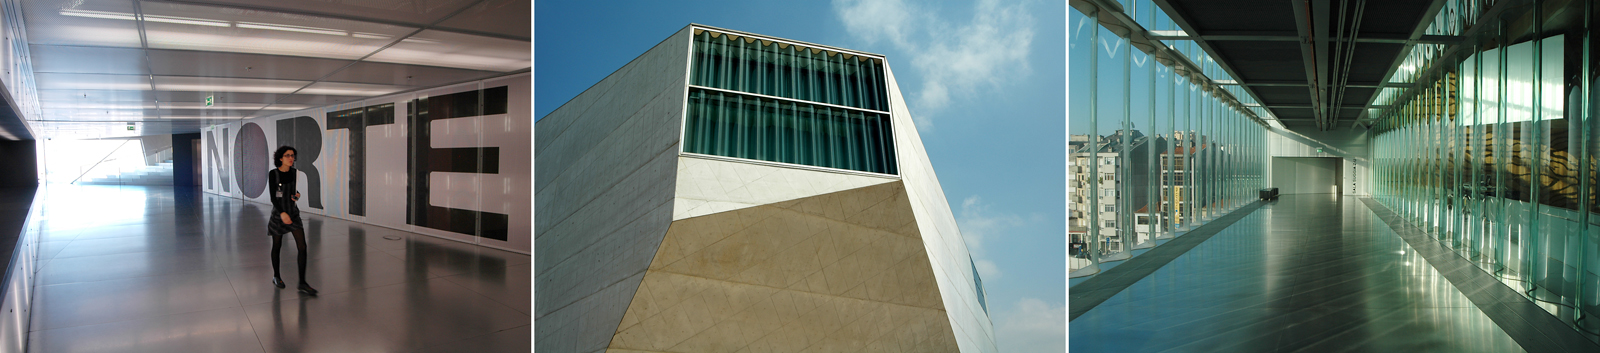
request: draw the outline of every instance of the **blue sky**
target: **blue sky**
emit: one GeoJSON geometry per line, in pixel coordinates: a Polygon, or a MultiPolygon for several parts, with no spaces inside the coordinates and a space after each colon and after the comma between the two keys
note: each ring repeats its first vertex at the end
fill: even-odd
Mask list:
{"type": "Polygon", "coordinates": [[[947,1],[839,0],[831,1],[621,1],[613,2],[535,1],[535,117],[544,116],[690,22],[882,54],[888,58],[945,192],[982,274],[1000,348],[1004,352],[1064,352],[1065,308],[1065,185],[1066,7],[1062,1],[951,0],[947,1]]]}

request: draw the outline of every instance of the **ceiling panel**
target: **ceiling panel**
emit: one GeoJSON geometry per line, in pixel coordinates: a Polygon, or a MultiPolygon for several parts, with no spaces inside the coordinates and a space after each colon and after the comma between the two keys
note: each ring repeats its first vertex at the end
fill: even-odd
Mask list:
{"type": "Polygon", "coordinates": [[[1238,78],[1246,83],[1268,81],[1280,82],[1285,81],[1305,81],[1306,77],[1300,43],[1291,41],[1210,41],[1212,46],[1231,66],[1239,74],[1238,78]]]}
{"type": "Polygon", "coordinates": [[[358,59],[392,42],[398,37],[414,32],[415,28],[303,15],[261,11],[243,11],[232,8],[151,2],[144,2],[143,10],[147,18],[170,18],[169,22],[147,21],[145,29],[150,48],[195,50],[316,57],[342,59],[358,59]]]}
{"type": "Polygon", "coordinates": [[[295,94],[286,97],[279,102],[281,104],[292,104],[318,106],[329,105],[359,100],[367,97],[359,96],[325,95],[309,94],[295,94]]]}
{"type": "Polygon", "coordinates": [[[343,70],[325,79],[332,82],[364,83],[381,84],[410,87],[431,87],[487,77],[500,74],[500,72],[408,65],[362,61],[343,70]]]}
{"type": "Polygon", "coordinates": [[[1274,115],[1280,119],[1287,119],[1291,120],[1298,119],[1310,119],[1314,117],[1312,109],[1306,108],[1275,108],[1270,110],[1274,111],[1274,115]]]}
{"type": "Polygon", "coordinates": [[[145,90],[77,90],[71,89],[59,90],[39,89],[39,98],[42,105],[46,107],[52,104],[61,103],[103,103],[108,104],[118,102],[135,102],[152,101],[159,98],[157,92],[145,90]]]}
{"type": "Polygon", "coordinates": [[[300,91],[300,93],[315,95],[369,96],[377,96],[396,92],[406,90],[408,87],[400,86],[333,82],[318,82],[300,91]]]}
{"type": "Polygon", "coordinates": [[[140,120],[157,117],[159,113],[156,109],[43,109],[43,116],[45,120],[103,121],[113,121],[140,120]]]}
{"type": "Polygon", "coordinates": [[[150,90],[149,77],[144,75],[83,74],[55,73],[36,73],[37,88],[41,90],[127,90],[131,91],[144,90],[150,90]]]}
{"type": "Polygon", "coordinates": [[[86,0],[69,2],[46,0],[25,0],[23,4],[24,22],[28,28],[27,35],[29,44],[131,47],[141,47],[136,21],[133,15],[133,2],[124,0],[86,0]]]}
{"type": "Polygon", "coordinates": [[[286,95],[282,94],[243,93],[233,92],[222,93],[208,92],[178,92],[163,91],[154,93],[153,98],[162,102],[189,103],[203,103],[207,96],[212,96],[217,104],[237,103],[242,104],[256,104],[263,105],[275,102],[286,95]]]}
{"type": "Polygon", "coordinates": [[[29,51],[32,56],[33,71],[37,73],[80,73],[103,74],[123,74],[140,75],[148,73],[141,50],[137,48],[93,47],[42,45],[30,45],[29,51]]]}
{"type": "Polygon", "coordinates": [[[165,91],[209,92],[214,93],[224,92],[289,94],[310,83],[310,81],[239,78],[165,76],[156,76],[156,90],[165,91]]]}
{"type": "Polygon", "coordinates": [[[445,67],[478,70],[508,72],[531,67],[531,42],[492,38],[433,30],[426,30],[376,54],[366,60],[372,61],[445,67]]]}
{"type": "Polygon", "coordinates": [[[156,75],[179,76],[254,78],[313,81],[350,64],[350,60],[255,54],[177,50],[151,49],[150,54],[152,72],[156,75]]]}
{"type": "Polygon", "coordinates": [[[1263,104],[1268,105],[1309,105],[1311,100],[1309,88],[1302,86],[1257,86],[1252,88],[1263,104]]]}
{"type": "Polygon", "coordinates": [[[1409,36],[1422,20],[1422,15],[1432,3],[1431,1],[1387,1],[1377,4],[1367,4],[1364,10],[1360,24],[1361,36],[1367,36],[1375,34],[1389,34],[1393,36],[1409,36]]]}
{"type": "Polygon", "coordinates": [[[1219,31],[1237,32],[1242,31],[1272,31],[1293,33],[1297,30],[1293,4],[1288,1],[1232,0],[1207,0],[1201,1],[1191,0],[1181,1],[1173,0],[1167,2],[1177,9],[1181,18],[1185,19],[1203,35],[1219,31]]]}
{"type": "Polygon", "coordinates": [[[134,124],[135,130],[130,131],[125,128],[129,125],[123,122],[36,122],[41,134],[59,139],[71,139],[136,136],[160,135],[178,133],[190,133],[199,131],[199,128],[208,124],[200,120],[176,120],[174,121],[156,121],[138,122],[134,124]]]}
{"type": "MultiPolygon", "coordinates": [[[[320,14],[338,17],[344,17],[415,24],[419,26],[431,23],[477,0],[349,0],[339,1],[317,0],[278,0],[267,2],[256,0],[191,0],[187,2],[215,4],[245,8],[309,14],[320,14]]],[[[529,10],[521,13],[528,14],[529,10]]]]}
{"type": "Polygon", "coordinates": [[[439,24],[440,27],[460,29],[497,34],[527,40],[531,37],[531,18],[527,14],[531,13],[531,1],[521,0],[491,0],[473,5],[458,15],[454,16],[439,24]]]}

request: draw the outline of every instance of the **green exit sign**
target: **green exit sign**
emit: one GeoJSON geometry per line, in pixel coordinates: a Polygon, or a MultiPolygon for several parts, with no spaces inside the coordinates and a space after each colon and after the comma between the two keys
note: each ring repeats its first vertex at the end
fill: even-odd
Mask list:
{"type": "Polygon", "coordinates": [[[127,130],[131,131],[135,130],[135,126],[127,126],[127,130]]]}
{"type": "MultiPolygon", "coordinates": [[[[1317,153],[1323,153],[1323,148],[1317,148],[1317,153]]],[[[209,102],[208,105],[209,107],[209,102]]]]}
{"type": "Polygon", "coordinates": [[[210,107],[214,105],[214,96],[207,96],[205,99],[205,105],[206,107],[210,107]]]}

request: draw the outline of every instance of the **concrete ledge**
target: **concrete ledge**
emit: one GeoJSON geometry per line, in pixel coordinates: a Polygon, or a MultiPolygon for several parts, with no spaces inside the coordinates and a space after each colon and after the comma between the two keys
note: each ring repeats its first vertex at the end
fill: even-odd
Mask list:
{"type": "Polygon", "coordinates": [[[1239,220],[1260,208],[1264,203],[1256,201],[1175,238],[1125,262],[1069,288],[1069,321],[1075,319],[1193,248],[1239,220]]]}

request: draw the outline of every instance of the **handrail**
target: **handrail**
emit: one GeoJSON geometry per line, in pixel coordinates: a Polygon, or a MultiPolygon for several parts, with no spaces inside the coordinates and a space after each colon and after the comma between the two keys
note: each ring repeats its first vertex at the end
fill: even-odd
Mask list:
{"type": "Polygon", "coordinates": [[[99,161],[93,166],[82,173],[69,184],[74,184],[82,178],[89,171],[91,171],[106,160],[110,158],[112,154],[119,150],[128,143],[132,141],[131,139],[123,141],[125,142],[120,145],[109,153],[99,161]]]}

